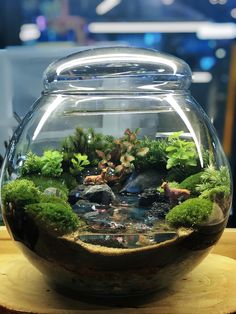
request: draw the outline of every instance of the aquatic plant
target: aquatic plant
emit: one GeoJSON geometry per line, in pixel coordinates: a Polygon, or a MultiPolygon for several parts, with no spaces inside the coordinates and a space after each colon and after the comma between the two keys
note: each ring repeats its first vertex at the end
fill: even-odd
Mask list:
{"type": "Polygon", "coordinates": [[[203,173],[204,172],[198,172],[188,177],[182,181],[179,185],[180,189],[181,188],[187,189],[191,191],[191,195],[199,196],[198,195],[200,194],[198,190],[197,192],[197,185],[201,183],[202,180],[201,177],[203,173]]]}
{"type": "Polygon", "coordinates": [[[30,204],[25,206],[25,210],[31,217],[45,228],[60,235],[69,233],[74,231],[80,228],[84,228],[84,224],[72,210],[70,206],[66,204],[64,204],[60,203],[46,203],[30,204]]]}
{"type": "Polygon", "coordinates": [[[41,171],[42,165],[42,161],[40,157],[35,154],[31,152],[29,152],[26,154],[26,158],[20,170],[20,174],[23,176],[30,174],[39,174],[41,171]]]}
{"type": "Polygon", "coordinates": [[[200,194],[201,199],[202,198],[208,198],[212,199],[219,194],[223,195],[223,197],[229,197],[231,192],[230,189],[230,176],[229,171],[225,166],[221,166],[219,170],[216,170],[214,166],[210,164],[204,171],[201,176],[201,183],[197,184],[196,189],[200,194]]]}
{"type": "Polygon", "coordinates": [[[83,155],[79,153],[76,153],[72,159],[71,158],[72,167],[70,167],[70,173],[73,175],[77,175],[83,171],[85,167],[86,166],[90,164],[90,160],[89,162],[88,157],[86,154],[83,155]]]}
{"type": "Polygon", "coordinates": [[[197,198],[193,198],[187,200],[180,204],[172,208],[168,214],[166,216],[166,222],[171,226],[176,228],[181,227],[191,228],[199,225],[206,221],[209,216],[211,213],[213,208],[213,204],[210,200],[197,198]]]}
{"type": "Polygon", "coordinates": [[[2,191],[2,196],[3,204],[5,207],[7,203],[9,203],[13,204],[13,207],[18,208],[22,208],[26,205],[32,203],[37,203],[39,200],[40,191],[39,190],[32,181],[25,179],[18,179],[16,180],[8,183],[3,186],[2,191]]]}
{"type": "Polygon", "coordinates": [[[175,167],[182,167],[184,168],[188,166],[196,167],[197,165],[197,154],[194,142],[180,139],[180,137],[183,132],[184,131],[178,131],[180,132],[175,132],[171,134],[168,138],[168,144],[165,150],[166,151],[167,159],[167,163],[166,168],[169,169],[175,167]]]}

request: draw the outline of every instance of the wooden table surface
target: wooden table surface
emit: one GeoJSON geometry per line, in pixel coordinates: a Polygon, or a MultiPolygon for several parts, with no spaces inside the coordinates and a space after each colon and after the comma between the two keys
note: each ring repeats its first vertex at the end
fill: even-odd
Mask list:
{"type": "Polygon", "coordinates": [[[47,314],[119,314],[165,314],[169,313],[180,314],[209,314],[236,313],[236,229],[226,229],[223,234],[220,240],[211,253],[196,269],[186,276],[172,287],[160,293],[152,300],[140,306],[117,307],[91,304],[65,297],[50,289],[44,280],[44,277],[32,266],[29,263],[10,239],[5,227],[0,227],[0,314],[22,313],[47,314]]]}

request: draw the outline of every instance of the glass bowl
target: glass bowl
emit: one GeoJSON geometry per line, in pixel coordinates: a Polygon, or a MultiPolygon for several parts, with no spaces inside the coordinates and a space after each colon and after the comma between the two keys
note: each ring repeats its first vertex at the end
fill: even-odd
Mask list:
{"type": "Polygon", "coordinates": [[[13,135],[3,166],[1,181],[1,204],[4,221],[12,237],[32,264],[36,266],[56,288],[91,296],[116,297],[144,295],[165,287],[182,277],[202,261],[220,237],[226,225],[231,205],[232,191],[230,169],[215,131],[207,116],[188,91],[191,81],[191,70],[185,62],[177,58],[152,50],[123,47],[90,49],[70,55],[51,64],[44,73],[44,91],[13,135]]]}

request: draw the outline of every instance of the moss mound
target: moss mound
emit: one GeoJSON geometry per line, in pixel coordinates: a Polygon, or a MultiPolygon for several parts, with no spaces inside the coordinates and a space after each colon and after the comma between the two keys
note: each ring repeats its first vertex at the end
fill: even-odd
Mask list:
{"type": "Polygon", "coordinates": [[[60,203],[40,203],[36,204],[30,204],[25,207],[25,211],[37,221],[43,225],[47,229],[61,235],[72,232],[76,230],[84,225],[79,219],[75,213],[74,213],[69,205],[60,203]]]}
{"type": "MultiPolygon", "coordinates": [[[[33,182],[38,189],[42,192],[46,189],[50,187],[53,187],[58,189],[61,193],[61,198],[67,201],[68,197],[68,189],[63,180],[54,178],[48,178],[48,177],[32,175],[33,176],[28,176],[27,179],[33,181],[33,182]]],[[[32,201],[31,203],[33,203],[32,201]]]]}
{"type": "Polygon", "coordinates": [[[199,195],[199,193],[196,189],[197,185],[201,183],[201,177],[203,173],[204,172],[199,172],[197,173],[192,175],[188,177],[179,184],[180,189],[181,188],[190,190],[192,195],[199,195]]]}
{"type": "Polygon", "coordinates": [[[13,203],[16,208],[21,208],[28,204],[35,203],[39,202],[40,192],[39,190],[32,181],[25,179],[17,179],[17,180],[10,182],[3,186],[2,193],[3,204],[5,205],[9,202],[13,203]]]}
{"type": "Polygon", "coordinates": [[[65,201],[66,200],[60,197],[55,195],[51,195],[43,193],[41,193],[39,199],[39,203],[59,203],[67,205],[70,205],[65,201]]]}
{"type": "Polygon", "coordinates": [[[171,209],[171,210],[166,216],[166,220],[169,225],[176,228],[181,227],[188,227],[186,228],[193,227],[199,225],[205,221],[208,218],[212,211],[213,207],[213,203],[209,200],[197,198],[192,198],[194,199],[189,199],[171,209]]]}

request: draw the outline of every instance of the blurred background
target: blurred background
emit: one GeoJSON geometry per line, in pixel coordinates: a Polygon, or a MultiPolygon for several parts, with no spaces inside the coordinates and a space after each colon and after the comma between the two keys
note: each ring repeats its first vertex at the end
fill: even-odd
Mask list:
{"type": "MultiPolygon", "coordinates": [[[[50,62],[64,55],[90,46],[123,45],[127,44],[135,46],[151,48],[172,54],[185,60],[190,66],[193,72],[192,94],[205,110],[215,127],[226,154],[229,158],[234,178],[236,170],[235,124],[234,124],[236,97],[236,0],[201,0],[197,1],[189,0],[0,0],[0,7],[0,123],[0,154],[4,155],[7,143],[14,129],[40,94],[42,87],[42,77],[43,71],[50,62]]],[[[228,226],[236,226],[236,212],[233,211],[228,226]]]]}

